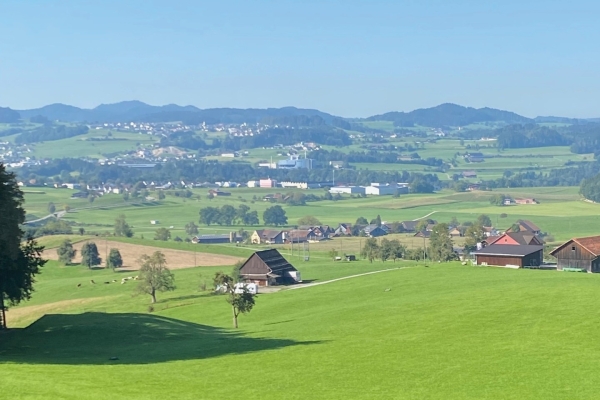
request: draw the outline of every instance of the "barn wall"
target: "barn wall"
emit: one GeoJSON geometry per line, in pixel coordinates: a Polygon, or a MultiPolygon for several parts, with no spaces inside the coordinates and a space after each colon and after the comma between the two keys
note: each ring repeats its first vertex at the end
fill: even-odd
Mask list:
{"type": "Polygon", "coordinates": [[[590,272],[599,272],[599,267],[598,263],[593,261],[598,258],[583,248],[578,244],[574,242],[570,242],[553,255],[557,258],[557,269],[561,270],[564,268],[583,268],[590,272]]]}
{"type": "Polygon", "coordinates": [[[255,254],[240,268],[240,274],[244,275],[247,274],[266,274],[270,272],[270,270],[266,264],[255,254]]]}
{"type": "Polygon", "coordinates": [[[517,256],[508,256],[480,255],[476,255],[476,259],[477,265],[481,265],[485,263],[488,265],[495,266],[518,265],[516,266],[523,267],[522,259],[517,256]]]}

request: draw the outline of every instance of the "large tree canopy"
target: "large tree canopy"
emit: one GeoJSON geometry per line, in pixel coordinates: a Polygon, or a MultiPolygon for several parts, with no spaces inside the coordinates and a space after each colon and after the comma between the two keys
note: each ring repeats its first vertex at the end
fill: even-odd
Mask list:
{"type": "Polygon", "coordinates": [[[43,247],[39,246],[30,238],[22,245],[23,233],[20,228],[25,219],[25,212],[22,206],[23,202],[23,195],[18,186],[14,175],[6,171],[4,165],[0,163],[0,292],[0,328],[5,328],[5,316],[6,304],[15,305],[24,300],[29,299],[33,289],[34,277],[46,262],[40,258],[43,247]]]}

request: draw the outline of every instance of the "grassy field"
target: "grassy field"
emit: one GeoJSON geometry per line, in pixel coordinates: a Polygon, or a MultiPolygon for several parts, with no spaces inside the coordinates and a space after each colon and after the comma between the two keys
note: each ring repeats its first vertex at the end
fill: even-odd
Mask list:
{"type": "Polygon", "coordinates": [[[41,278],[31,303],[8,312],[19,314],[17,326],[25,326],[42,313],[48,314],[25,329],[14,329],[0,336],[0,369],[4,391],[14,399],[153,399],[157,398],[210,399],[237,397],[252,399],[308,398],[331,399],[425,399],[596,399],[600,348],[591,338],[597,329],[595,314],[599,275],[471,267],[450,264],[422,266],[404,263],[308,263],[298,265],[305,279],[327,279],[396,266],[403,268],[312,287],[259,295],[255,310],[240,318],[241,330],[230,330],[230,312],[224,298],[198,291],[199,274],[210,275],[214,268],[175,270],[178,290],[160,296],[154,313],[147,313],[148,298],[131,296],[133,288],[126,285],[85,285],[78,289],[75,284],[94,276],[95,280],[110,279],[115,273],[49,265],[41,278]]]}
{"type": "MultiPolygon", "coordinates": [[[[354,223],[358,217],[362,216],[370,220],[379,214],[383,220],[388,222],[418,219],[428,215],[440,222],[448,222],[454,217],[462,222],[475,220],[479,214],[488,214],[497,227],[506,229],[518,219],[532,220],[545,232],[552,234],[558,242],[576,236],[594,235],[599,233],[600,220],[599,205],[582,201],[576,188],[533,188],[507,189],[489,192],[458,193],[447,191],[425,195],[413,194],[394,198],[390,196],[372,196],[365,198],[347,198],[339,201],[326,201],[310,202],[303,206],[283,206],[287,213],[289,225],[296,225],[299,218],[308,215],[316,216],[322,223],[336,226],[340,223],[354,223]],[[515,197],[534,197],[541,203],[537,205],[520,205],[500,207],[490,205],[489,198],[496,193],[501,193],[515,197]],[[507,218],[501,218],[501,214],[507,214],[507,218]]],[[[75,211],[67,213],[65,220],[78,224],[91,233],[112,232],[114,221],[119,214],[124,214],[134,230],[137,238],[152,239],[157,227],[171,227],[172,236],[186,237],[184,226],[191,221],[198,223],[199,210],[204,207],[220,207],[227,204],[237,207],[243,203],[258,212],[260,218],[265,209],[273,204],[261,200],[264,195],[278,192],[287,193],[291,191],[286,189],[252,189],[246,188],[230,189],[232,196],[207,199],[205,190],[194,190],[202,199],[185,199],[169,196],[165,200],[138,204],[123,201],[122,196],[108,195],[98,199],[91,205],[84,199],[70,200],[70,190],[48,188],[41,192],[26,192],[26,211],[34,217],[46,216],[48,202],[53,201],[59,209],[66,203],[75,211]],[[150,220],[158,220],[160,225],[151,225],[150,220]]],[[[201,234],[223,233],[245,229],[249,232],[262,226],[240,226],[200,225],[201,234]]],[[[302,192],[320,194],[320,190],[302,192]]]]}

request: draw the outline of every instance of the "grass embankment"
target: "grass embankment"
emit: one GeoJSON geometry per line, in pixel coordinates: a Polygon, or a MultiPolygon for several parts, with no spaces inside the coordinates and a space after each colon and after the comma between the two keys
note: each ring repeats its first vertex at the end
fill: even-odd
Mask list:
{"type": "MultiPolygon", "coordinates": [[[[385,272],[304,289],[259,295],[255,311],[241,318],[241,330],[230,330],[230,313],[223,297],[195,294],[183,275],[194,270],[175,271],[182,289],[161,298],[159,305],[187,301],[179,298],[196,296],[192,303],[162,309],[152,315],[141,312],[146,299],[122,295],[101,306],[90,304],[85,314],[46,316],[28,328],[4,334],[0,343],[3,390],[13,398],[114,399],[153,399],[162,397],[183,399],[244,397],[249,399],[309,398],[338,399],[356,398],[557,399],[561,398],[596,399],[600,348],[592,339],[597,329],[594,310],[600,305],[597,294],[600,277],[596,275],[440,265],[385,272]]],[[[61,289],[41,286],[39,292],[54,291],[56,299],[61,289]]]]}

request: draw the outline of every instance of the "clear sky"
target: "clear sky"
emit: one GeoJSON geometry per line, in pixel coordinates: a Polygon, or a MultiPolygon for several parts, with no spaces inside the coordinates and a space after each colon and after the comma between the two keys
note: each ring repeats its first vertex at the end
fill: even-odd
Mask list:
{"type": "Polygon", "coordinates": [[[528,116],[555,115],[574,117],[600,117],[600,1],[594,0],[393,0],[272,0],[0,0],[0,105],[18,109],[31,108],[59,102],[87,108],[106,103],[137,99],[155,105],[173,103],[203,107],[277,107],[290,105],[317,109],[346,117],[365,116],[390,111],[405,111],[450,102],[467,106],[503,108],[528,116]]]}

